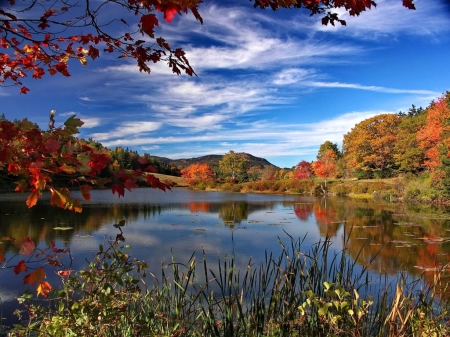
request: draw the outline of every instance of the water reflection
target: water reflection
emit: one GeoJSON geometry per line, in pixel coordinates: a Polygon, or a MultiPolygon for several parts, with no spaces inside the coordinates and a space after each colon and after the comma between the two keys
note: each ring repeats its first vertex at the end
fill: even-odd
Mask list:
{"type": "MultiPolygon", "coordinates": [[[[447,210],[422,206],[380,204],[365,200],[353,200],[341,198],[309,198],[293,196],[242,194],[180,190],[165,193],[160,191],[141,189],[128,194],[125,198],[118,199],[108,191],[94,191],[91,203],[85,205],[82,214],[69,212],[52,207],[44,202],[29,210],[25,205],[23,197],[18,199],[17,195],[0,195],[0,261],[9,259],[20,252],[20,245],[28,236],[40,246],[48,246],[51,240],[56,241],[59,247],[70,247],[74,257],[74,268],[83,266],[86,257],[90,256],[106,237],[116,235],[111,225],[123,219],[127,221],[124,235],[133,248],[133,255],[148,262],[152,268],[160,266],[162,261],[169,262],[173,251],[175,258],[183,262],[195,251],[205,250],[211,261],[234,251],[237,260],[245,267],[251,255],[256,263],[263,260],[264,250],[275,251],[279,250],[278,238],[287,239],[286,232],[295,237],[306,237],[304,249],[326,236],[331,237],[337,250],[346,245],[351,257],[358,258],[360,264],[370,264],[370,269],[375,273],[397,274],[400,269],[405,270],[411,275],[418,275],[424,271],[430,274],[435,267],[444,265],[449,261],[450,243],[450,229],[449,214],[447,210]]],[[[0,294],[4,303],[13,300],[13,296],[24,289],[18,286],[18,276],[13,275],[12,270],[0,270],[0,294]]],[[[5,265],[13,264],[13,260],[5,265]]]]}

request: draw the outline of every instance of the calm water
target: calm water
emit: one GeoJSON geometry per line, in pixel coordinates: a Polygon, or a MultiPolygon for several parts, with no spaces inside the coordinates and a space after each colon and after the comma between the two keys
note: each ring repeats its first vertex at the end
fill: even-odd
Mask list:
{"type": "MultiPolygon", "coordinates": [[[[305,250],[327,235],[332,237],[333,249],[340,250],[347,239],[350,255],[355,258],[361,250],[359,262],[362,266],[375,257],[370,267],[373,273],[397,274],[399,270],[405,270],[411,275],[418,275],[439,265],[448,264],[450,249],[450,213],[444,210],[422,206],[380,204],[365,200],[354,200],[339,198],[312,198],[308,197],[210,192],[179,190],[165,192],[149,189],[138,189],[119,199],[106,190],[93,192],[91,202],[84,205],[83,212],[78,214],[58,209],[49,205],[48,201],[43,200],[29,210],[24,203],[26,195],[16,193],[0,195],[0,255],[6,258],[0,270],[0,295],[2,303],[3,316],[11,320],[11,313],[17,302],[15,297],[27,288],[22,283],[22,275],[15,276],[10,267],[25,257],[19,253],[21,244],[29,235],[39,247],[47,247],[53,239],[59,248],[70,247],[73,256],[72,269],[80,268],[106,238],[115,237],[117,231],[112,225],[121,220],[126,220],[124,231],[126,242],[132,246],[132,255],[149,263],[151,271],[158,275],[162,262],[170,263],[172,252],[178,262],[187,262],[194,251],[200,252],[204,249],[212,265],[220,258],[235,252],[236,259],[244,268],[251,256],[255,263],[262,262],[265,250],[279,252],[278,237],[288,242],[286,232],[295,237],[306,237],[303,246],[305,250]]],[[[56,282],[55,276],[49,275],[51,281],[56,282]]]]}

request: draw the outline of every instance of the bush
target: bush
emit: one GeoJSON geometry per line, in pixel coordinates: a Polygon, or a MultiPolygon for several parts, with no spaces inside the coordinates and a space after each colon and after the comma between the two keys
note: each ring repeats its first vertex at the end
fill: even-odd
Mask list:
{"type": "Polygon", "coordinates": [[[375,191],[374,190],[373,195],[374,200],[379,201],[385,201],[394,202],[398,201],[400,197],[398,193],[393,189],[391,189],[387,190],[375,191]]]}
{"type": "Polygon", "coordinates": [[[386,184],[384,182],[378,181],[370,181],[372,182],[368,183],[367,193],[372,193],[376,191],[378,191],[387,190],[391,188],[386,184]]]}
{"type": "Polygon", "coordinates": [[[350,185],[343,183],[336,183],[338,184],[333,184],[330,188],[330,192],[338,196],[345,196],[350,194],[351,192],[351,185],[350,185]]]}
{"type": "Polygon", "coordinates": [[[434,189],[431,185],[431,178],[427,175],[423,175],[421,176],[407,180],[404,188],[404,197],[406,200],[415,201],[431,202],[437,199],[439,195],[438,191],[434,189]]]}
{"type": "Polygon", "coordinates": [[[352,186],[352,193],[359,194],[363,194],[367,193],[368,189],[368,183],[357,183],[352,186]]]}
{"type": "Polygon", "coordinates": [[[201,262],[197,264],[194,253],[186,264],[175,262],[161,268],[162,277],[149,289],[143,279],[147,265],[139,260],[131,259],[120,244],[124,240],[122,231],[106,250],[102,247],[85,269],[65,279],[63,289],[51,292],[50,306],[43,306],[26,297],[22,297],[29,314],[27,324],[15,327],[10,336],[162,336],[210,337],[261,336],[311,337],[326,336],[448,336],[450,329],[448,322],[450,302],[437,296],[441,293],[439,274],[434,283],[418,291],[419,280],[408,280],[402,274],[394,285],[390,279],[385,278],[385,284],[372,281],[367,268],[348,257],[345,249],[332,255],[330,238],[326,238],[307,249],[303,249],[304,238],[296,239],[289,237],[288,245],[280,241],[281,252],[278,257],[266,251],[264,263],[256,265],[250,260],[242,272],[237,268],[234,254],[219,261],[215,273],[208,265],[205,251],[201,262]],[[205,279],[205,284],[200,284],[196,275],[197,269],[205,279]],[[373,289],[375,283],[379,288],[373,289]]]}

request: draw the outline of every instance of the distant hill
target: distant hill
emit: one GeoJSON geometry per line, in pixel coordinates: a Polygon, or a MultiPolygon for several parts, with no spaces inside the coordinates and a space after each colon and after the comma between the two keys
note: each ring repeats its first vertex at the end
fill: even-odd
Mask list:
{"type": "MultiPolygon", "coordinates": [[[[180,170],[189,166],[193,164],[207,164],[214,170],[218,169],[219,165],[219,161],[223,159],[223,155],[207,155],[200,157],[195,158],[179,159],[175,160],[163,157],[151,156],[153,158],[157,159],[161,161],[165,164],[178,167],[180,170]]],[[[238,155],[247,159],[248,161],[248,168],[256,167],[262,169],[267,167],[271,167],[276,169],[280,169],[263,158],[256,157],[250,154],[246,153],[235,153],[238,155]]]]}

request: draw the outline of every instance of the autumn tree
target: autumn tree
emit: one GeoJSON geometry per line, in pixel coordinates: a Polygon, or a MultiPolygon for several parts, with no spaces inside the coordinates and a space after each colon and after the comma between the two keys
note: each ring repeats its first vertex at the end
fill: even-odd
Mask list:
{"type": "Polygon", "coordinates": [[[446,169],[450,155],[450,92],[447,92],[446,94],[439,98],[428,107],[425,125],[417,132],[417,138],[420,148],[425,149],[425,159],[424,164],[432,173],[432,181],[440,188],[442,182],[447,176],[446,172],[450,170],[446,169]]]}
{"type": "Polygon", "coordinates": [[[399,171],[404,172],[419,173],[423,168],[425,150],[419,146],[419,142],[417,139],[417,132],[424,127],[426,119],[426,110],[419,108],[417,109],[414,105],[405,113],[401,112],[397,115],[402,119],[398,127],[398,138],[395,145],[394,152],[395,165],[397,166],[399,171]]]}
{"type": "Polygon", "coordinates": [[[247,170],[247,174],[250,181],[257,181],[261,179],[262,173],[262,168],[259,166],[252,166],[247,170]]]}
{"type": "Polygon", "coordinates": [[[353,176],[359,172],[368,172],[374,174],[379,177],[388,176],[395,167],[394,152],[395,147],[398,137],[398,126],[402,120],[397,114],[381,114],[363,121],[358,124],[348,133],[344,135],[343,144],[343,155],[346,169],[350,171],[353,176]]]}
{"type": "Polygon", "coordinates": [[[261,176],[261,180],[275,180],[277,176],[277,173],[278,171],[276,167],[268,165],[267,165],[262,169],[261,176]]]}
{"type": "Polygon", "coordinates": [[[317,159],[321,159],[322,155],[329,150],[332,150],[335,154],[337,159],[338,158],[341,156],[341,152],[340,152],[337,144],[327,140],[327,141],[320,145],[319,150],[317,155],[317,159]]]}
{"type": "MultiPolygon", "coordinates": [[[[9,0],[2,3],[0,10],[0,83],[19,85],[21,94],[30,90],[23,84],[24,78],[30,76],[37,79],[42,78],[44,74],[70,76],[69,61],[76,60],[83,65],[105,54],[111,54],[121,58],[130,58],[135,60],[139,71],[151,74],[151,63],[163,61],[177,74],[185,73],[194,76],[194,70],[189,63],[184,51],[180,48],[174,48],[162,37],[156,37],[156,29],[160,24],[159,11],[168,23],[177,15],[191,12],[200,23],[204,22],[197,8],[203,0],[113,0],[104,2],[68,0],[29,0],[19,1],[9,0]]],[[[373,0],[337,0],[333,1],[323,0],[312,1],[308,0],[253,0],[253,7],[278,9],[282,8],[301,8],[309,11],[311,15],[321,15],[323,25],[339,23],[345,25],[345,21],[340,18],[338,13],[344,10],[351,15],[357,15],[377,5],[373,0]]],[[[401,0],[407,8],[414,9],[413,0],[401,0]]]]}
{"type": "Polygon", "coordinates": [[[321,154],[320,158],[319,158],[311,164],[313,170],[316,175],[324,179],[324,190],[326,190],[327,180],[329,178],[335,178],[338,172],[336,163],[337,157],[335,152],[331,148],[321,154]]]}
{"type": "Polygon", "coordinates": [[[313,174],[312,166],[311,163],[304,160],[303,160],[297,164],[294,169],[294,179],[300,180],[303,179],[308,179],[312,178],[313,174]]]}
{"type": "MultiPolygon", "coordinates": [[[[69,117],[62,126],[54,127],[54,119],[55,110],[50,113],[50,127],[48,131],[44,132],[36,128],[34,124],[25,119],[14,123],[4,119],[0,119],[0,169],[6,170],[8,175],[16,177],[16,191],[24,192],[29,190],[30,194],[26,202],[29,208],[34,206],[45,190],[50,192],[50,203],[55,206],[81,212],[81,200],[71,198],[69,187],[75,187],[79,189],[84,200],[89,201],[91,189],[95,186],[100,187],[110,186],[113,192],[123,197],[125,189],[131,190],[137,186],[136,181],[137,177],[142,177],[153,187],[164,189],[168,187],[150,174],[146,174],[141,170],[130,171],[120,170],[115,171],[111,177],[101,177],[100,173],[109,165],[111,161],[107,154],[94,147],[90,147],[83,141],[73,136],[79,132],[78,128],[84,123],[74,116],[69,117]]],[[[152,172],[154,168],[148,167],[147,171],[152,172]]],[[[145,159],[141,159],[141,164],[146,164],[145,159]]]]}
{"type": "Polygon", "coordinates": [[[228,153],[223,156],[222,160],[219,161],[219,169],[224,177],[229,177],[232,181],[236,180],[240,182],[247,180],[247,170],[248,160],[241,155],[234,152],[231,149],[228,153]]]}
{"type": "Polygon", "coordinates": [[[189,184],[194,184],[198,182],[205,181],[212,181],[214,178],[214,173],[210,166],[207,164],[192,164],[186,168],[181,170],[182,177],[186,179],[189,184]]]}

